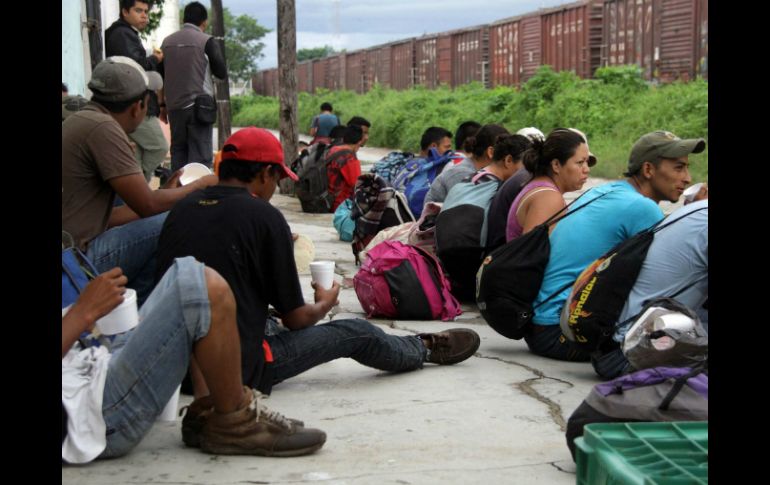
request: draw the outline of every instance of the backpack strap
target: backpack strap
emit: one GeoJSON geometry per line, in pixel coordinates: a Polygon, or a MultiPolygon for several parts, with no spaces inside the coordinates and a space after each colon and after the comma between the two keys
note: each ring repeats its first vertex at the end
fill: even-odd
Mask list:
{"type": "Polygon", "coordinates": [[[496,181],[500,185],[500,179],[495,175],[483,169],[471,176],[470,180],[474,185],[478,184],[479,180],[484,178],[488,178],[492,181],[496,181]]]}
{"type": "Polygon", "coordinates": [[[675,397],[679,394],[681,390],[689,379],[696,376],[704,371],[708,365],[707,360],[694,366],[693,367],[690,372],[676,379],[672,388],[665,397],[658,407],[659,410],[666,411],[675,397]]]}
{"type": "Polygon", "coordinates": [[[531,196],[537,193],[545,191],[552,191],[559,192],[555,189],[550,187],[537,187],[526,194],[519,202],[516,213],[517,219],[519,212],[527,199],[531,196]]]}
{"type": "Polygon", "coordinates": [[[650,229],[655,233],[693,214],[705,210],[709,207],[703,207],[698,209],[694,210],[675,219],[670,221],[665,218],[660,221],[650,229]]]}
{"type": "MultiPolygon", "coordinates": [[[[407,245],[415,250],[419,253],[425,257],[426,259],[434,269],[439,277],[439,282],[443,287],[445,283],[449,283],[447,279],[440,262],[434,255],[422,248],[418,246],[412,245],[407,245]]],[[[444,295],[444,291],[438,291],[445,306],[447,300],[444,295]]]]}
{"type": "Polygon", "coordinates": [[[541,224],[549,226],[556,223],[560,221],[564,218],[569,216],[582,209],[599,199],[615,191],[610,191],[603,194],[592,199],[581,206],[570,212],[567,212],[560,217],[559,217],[561,213],[565,211],[576,202],[591,191],[591,190],[585,192],[565,206],[560,209],[555,213],[547,220],[541,224]]]}

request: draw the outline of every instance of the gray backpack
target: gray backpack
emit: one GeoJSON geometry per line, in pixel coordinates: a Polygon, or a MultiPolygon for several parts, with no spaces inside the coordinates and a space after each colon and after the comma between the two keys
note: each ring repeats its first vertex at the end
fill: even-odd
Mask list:
{"type": "Polygon", "coordinates": [[[596,385],[588,396],[572,414],[568,420],[566,434],[567,443],[574,461],[575,457],[575,439],[583,435],[584,425],[602,422],[708,421],[708,379],[707,361],[694,367],[657,367],[645,369],[596,385]]]}

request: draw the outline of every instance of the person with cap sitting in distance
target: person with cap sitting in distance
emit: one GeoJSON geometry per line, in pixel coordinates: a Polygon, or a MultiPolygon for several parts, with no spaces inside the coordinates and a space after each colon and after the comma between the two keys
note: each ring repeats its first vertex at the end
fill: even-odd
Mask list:
{"type": "Polygon", "coordinates": [[[676,203],[691,180],[689,170],[689,154],[702,152],[706,147],[703,139],[681,139],[669,132],[657,131],[642,136],[632,147],[625,180],[613,181],[591,189],[568,209],[576,212],[558,223],[550,236],[551,252],[539,293],[534,303],[533,330],[525,339],[531,351],[540,355],[560,360],[577,361],[588,361],[592,356],[576,346],[563,335],[559,324],[561,312],[572,288],[559,289],[574,281],[588,265],[612,248],[663,219],[663,213],[658,204],[664,200],[676,203]]]}
{"type": "MultiPolygon", "coordinates": [[[[158,276],[178,257],[192,256],[219,272],[233,289],[238,311],[238,327],[241,338],[242,383],[268,394],[274,384],[290,378],[316,366],[343,357],[350,357],[363,364],[383,371],[400,372],[420,369],[425,362],[447,365],[458,363],[472,356],[480,344],[479,336],[471,330],[451,329],[438,333],[407,336],[392,336],[363,319],[342,319],[316,325],[337,303],[340,287],[336,281],[327,289],[313,283],[314,303],[305,303],[293,255],[290,230],[282,213],[269,202],[281,177],[297,178],[285,164],[281,144],[271,133],[263,129],[248,127],[237,132],[225,141],[219,170],[220,184],[191,194],[174,207],[165,222],[158,246],[158,276]],[[269,304],[280,313],[282,327],[273,326],[266,336],[269,304]]],[[[191,375],[195,399],[183,421],[183,430],[199,429],[212,403],[205,385],[209,383],[191,365],[191,375]]]]}
{"type": "Polygon", "coordinates": [[[140,324],[115,338],[110,345],[89,346],[90,339],[78,340],[82,333],[91,331],[98,319],[109,313],[124,300],[126,279],[119,267],[103,273],[88,284],[62,320],[62,460],[71,463],[84,464],[96,459],[120,457],[131,451],[147,434],[182,381],[192,355],[209,383],[211,407],[207,411],[206,421],[191,438],[205,453],[277,456],[297,456],[311,453],[321,448],[327,438],[323,431],[305,427],[301,422],[289,419],[263,405],[260,392],[242,385],[235,298],[226,281],[216,272],[190,257],[175,260],[139,311],[140,324]]]}
{"type": "MultiPolygon", "coordinates": [[[[155,277],[155,250],[164,218],[175,202],[194,190],[218,182],[214,175],[202,178],[185,187],[150,190],[139,164],[135,159],[127,136],[143,121],[147,107],[148,92],[162,87],[162,80],[156,72],[146,72],[130,58],[116,56],[99,62],[88,85],[94,95],[85,107],[69,116],[62,124],[62,230],[68,232],[100,273],[119,266],[128,279],[128,286],[136,290],[139,304],[143,302],[152,290],[155,277]],[[116,194],[126,203],[122,206],[113,207],[116,194]]],[[[179,172],[166,186],[178,186],[179,172]]]]}

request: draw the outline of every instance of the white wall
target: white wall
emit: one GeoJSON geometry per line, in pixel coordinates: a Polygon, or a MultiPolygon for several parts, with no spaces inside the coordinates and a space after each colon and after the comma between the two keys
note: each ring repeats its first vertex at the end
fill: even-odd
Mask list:
{"type": "Polygon", "coordinates": [[[88,45],[87,31],[83,26],[86,19],[84,0],[62,0],[62,81],[68,85],[70,94],[90,95],[86,87],[87,83],[90,78],[90,58],[88,52],[88,45]]]}

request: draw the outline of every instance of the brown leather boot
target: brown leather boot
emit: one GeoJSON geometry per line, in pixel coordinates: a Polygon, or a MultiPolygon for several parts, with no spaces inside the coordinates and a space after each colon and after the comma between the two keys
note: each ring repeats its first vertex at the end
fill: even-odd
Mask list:
{"type": "Polygon", "coordinates": [[[326,440],[326,434],[321,430],[297,426],[290,420],[278,413],[269,409],[261,403],[261,393],[253,389],[244,394],[244,400],[239,409],[231,413],[223,414],[213,411],[207,415],[200,438],[200,446],[203,452],[215,454],[238,455],[252,455],[286,457],[310,454],[321,448],[326,440]]]}
{"type": "MultiPolygon", "coordinates": [[[[184,416],[182,420],[182,436],[184,444],[189,447],[200,447],[200,436],[206,421],[209,414],[214,411],[214,405],[212,397],[209,395],[194,400],[191,404],[180,409],[180,416],[184,411],[184,416]]],[[[304,422],[299,420],[288,418],[296,427],[304,427],[304,422]]],[[[244,385],[244,392],[251,392],[248,387],[244,385]]],[[[262,396],[263,400],[266,397],[262,396]]]]}
{"type": "Polygon", "coordinates": [[[476,352],[480,345],[480,336],[475,332],[468,329],[451,329],[443,332],[428,334],[418,334],[418,336],[424,340],[428,349],[427,361],[442,365],[451,365],[465,360],[470,357],[476,352]]]}

